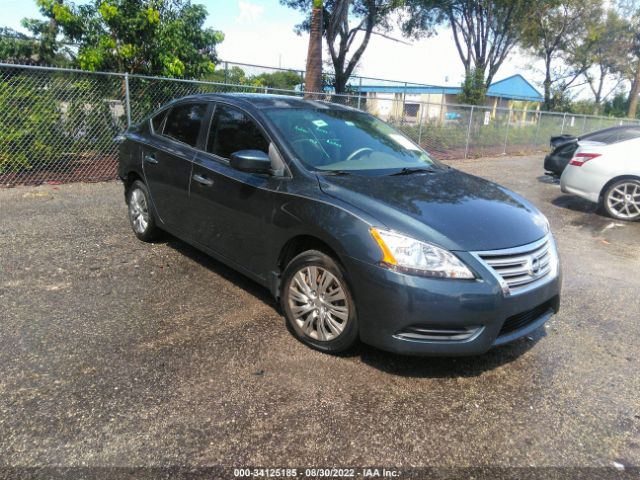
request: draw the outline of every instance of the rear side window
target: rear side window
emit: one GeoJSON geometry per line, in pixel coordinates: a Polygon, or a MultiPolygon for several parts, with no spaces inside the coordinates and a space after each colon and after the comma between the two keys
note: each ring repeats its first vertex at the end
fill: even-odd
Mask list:
{"type": "Polygon", "coordinates": [[[618,137],[618,141],[624,141],[633,139],[638,138],[640,137],[640,129],[636,128],[631,128],[627,129],[622,129],[618,137]]]}
{"type": "Polygon", "coordinates": [[[191,146],[196,146],[199,133],[202,122],[207,110],[207,106],[203,104],[184,104],[173,107],[167,116],[167,120],[164,129],[164,135],[191,146]]]}
{"type": "Polygon", "coordinates": [[[165,109],[153,117],[151,121],[154,133],[161,133],[162,125],[163,122],[167,114],[168,109],[165,109]]]}
{"type": "Polygon", "coordinates": [[[627,128],[614,128],[588,134],[582,136],[581,139],[590,141],[599,142],[606,144],[611,144],[628,140],[640,137],[640,128],[636,127],[629,127],[627,128]]]}
{"type": "Polygon", "coordinates": [[[258,150],[268,153],[269,143],[253,120],[246,114],[238,109],[224,105],[217,105],[215,111],[208,137],[207,146],[207,151],[221,157],[228,159],[232,153],[242,150],[258,150]]]}

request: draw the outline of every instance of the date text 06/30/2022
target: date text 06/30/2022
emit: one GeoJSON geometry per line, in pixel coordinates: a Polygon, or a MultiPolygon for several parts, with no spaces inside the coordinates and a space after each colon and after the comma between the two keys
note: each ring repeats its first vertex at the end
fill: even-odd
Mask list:
{"type": "Polygon", "coordinates": [[[290,468],[235,468],[233,472],[235,477],[240,478],[332,478],[340,479],[341,478],[400,478],[400,470],[381,468],[306,468],[302,469],[290,468]]]}

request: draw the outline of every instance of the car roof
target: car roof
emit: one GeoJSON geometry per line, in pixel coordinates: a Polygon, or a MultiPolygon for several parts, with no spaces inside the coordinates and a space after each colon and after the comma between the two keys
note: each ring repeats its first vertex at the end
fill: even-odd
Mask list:
{"type": "Polygon", "coordinates": [[[190,100],[210,101],[223,100],[227,102],[246,106],[248,105],[258,109],[277,108],[293,108],[345,110],[352,111],[359,111],[357,109],[330,102],[306,99],[300,97],[285,95],[268,94],[246,93],[209,93],[186,96],[175,100],[175,102],[190,100]]]}

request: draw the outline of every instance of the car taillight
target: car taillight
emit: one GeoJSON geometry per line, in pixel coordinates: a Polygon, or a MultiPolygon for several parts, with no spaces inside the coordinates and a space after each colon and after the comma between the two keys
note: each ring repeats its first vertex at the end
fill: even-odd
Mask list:
{"type": "Polygon", "coordinates": [[[577,166],[581,166],[588,161],[598,157],[602,155],[601,154],[593,153],[578,153],[570,160],[570,165],[577,166]]]}

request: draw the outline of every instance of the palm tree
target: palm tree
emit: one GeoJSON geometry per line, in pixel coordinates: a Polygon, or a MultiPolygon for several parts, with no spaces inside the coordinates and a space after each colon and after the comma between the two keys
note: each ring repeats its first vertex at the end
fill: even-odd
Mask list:
{"type": "Polygon", "coordinates": [[[305,98],[313,98],[317,96],[314,93],[322,92],[322,49],[323,27],[323,0],[314,0],[310,26],[310,33],[307,60],[305,78],[305,98]]]}

